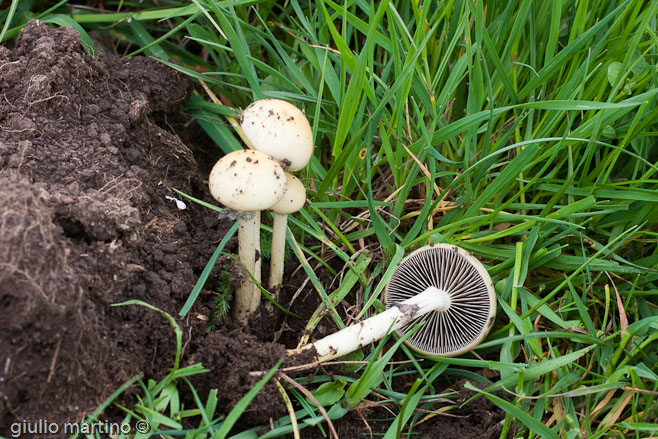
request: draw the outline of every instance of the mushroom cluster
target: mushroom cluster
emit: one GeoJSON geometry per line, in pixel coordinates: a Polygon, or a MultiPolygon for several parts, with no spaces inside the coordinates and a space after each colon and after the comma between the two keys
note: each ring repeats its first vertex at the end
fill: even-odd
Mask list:
{"type": "Polygon", "coordinates": [[[485,338],[493,324],[496,312],[496,296],[492,281],[485,268],[476,258],[457,246],[448,244],[438,244],[420,248],[404,258],[394,272],[385,290],[386,311],[361,322],[352,325],[326,337],[288,353],[293,354],[312,347],[316,349],[317,361],[327,361],[347,354],[382,338],[391,330],[403,335],[420,323],[425,323],[404,342],[418,352],[431,357],[450,357],[459,355],[473,349],[485,338]]]}
{"type": "MultiPolygon", "coordinates": [[[[288,215],[301,209],[305,202],[305,188],[298,178],[286,171],[299,171],[309,162],[313,151],[312,132],[309,122],[301,111],[290,103],[276,99],[267,99],[254,102],[245,109],[240,120],[240,127],[251,149],[231,152],[220,159],[213,168],[209,177],[209,188],[212,196],[226,207],[240,212],[238,234],[240,260],[256,282],[260,283],[260,211],[270,209],[274,212],[272,247],[269,287],[277,301],[283,275],[283,260],[288,215]]],[[[237,291],[232,309],[235,319],[246,326],[249,319],[259,308],[261,296],[258,286],[248,277],[237,291]]]]}

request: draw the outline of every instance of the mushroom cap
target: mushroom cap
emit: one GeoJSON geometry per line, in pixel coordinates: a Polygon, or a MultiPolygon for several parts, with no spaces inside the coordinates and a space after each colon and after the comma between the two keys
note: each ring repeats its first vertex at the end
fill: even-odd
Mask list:
{"type": "Polygon", "coordinates": [[[242,132],[256,150],[263,152],[282,162],[289,162],[289,170],[296,171],[302,169],[308,164],[313,152],[313,138],[310,125],[304,114],[291,103],[277,99],[264,99],[252,103],[243,111],[240,123],[242,132]]]}
{"type": "Polygon", "coordinates": [[[493,282],[483,265],[474,257],[464,250],[454,245],[446,244],[437,244],[423,247],[413,252],[403,259],[393,274],[385,290],[385,300],[387,309],[422,292],[428,287],[433,286],[448,293],[451,304],[446,311],[433,311],[418,318],[398,330],[398,334],[404,334],[420,322],[425,321],[425,324],[405,341],[411,348],[425,355],[436,357],[444,357],[457,356],[474,348],[485,338],[493,324],[496,312],[496,296],[493,282]]]}
{"type": "Polygon", "coordinates": [[[303,207],[306,200],[306,191],[304,186],[300,180],[295,176],[289,173],[286,173],[286,185],[283,197],[275,204],[269,208],[277,214],[286,215],[294,213],[298,211],[303,207]]]}
{"type": "Polygon", "coordinates": [[[211,195],[218,201],[229,208],[240,211],[258,211],[268,209],[282,197],[285,191],[286,182],[285,173],[279,163],[267,154],[252,150],[238,150],[230,153],[221,158],[213,167],[209,176],[209,187],[211,195]]]}

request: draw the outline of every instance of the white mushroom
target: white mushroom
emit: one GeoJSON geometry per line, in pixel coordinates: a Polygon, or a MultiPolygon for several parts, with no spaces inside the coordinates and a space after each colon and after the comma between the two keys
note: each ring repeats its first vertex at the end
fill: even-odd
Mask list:
{"type": "Polygon", "coordinates": [[[413,349],[428,356],[446,357],[459,355],[472,349],[484,339],[494,322],[496,310],[496,298],[494,286],[486,270],[478,260],[457,246],[444,244],[422,247],[404,258],[394,273],[385,290],[386,311],[301,348],[301,350],[315,347],[318,361],[326,361],[345,355],[385,336],[390,330],[403,334],[423,321],[424,325],[404,341],[413,349]]]}
{"type": "Polygon", "coordinates": [[[270,269],[269,288],[273,295],[274,299],[278,301],[279,291],[281,287],[282,283],[284,267],[284,257],[286,237],[287,221],[288,215],[299,211],[304,205],[306,198],[305,187],[298,178],[291,174],[286,173],[286,187],[284,195],[275,205],[270,208],[274,213],[270,269]]]}
{"type": "MultiPolygon", "coordinates": [[[[213,197],[230,209],[250,213],[239,217],[238,222],[239,226],[238,235],[240,260],[257,281],[260,282],[260,211],[271,207],[284,195],[286,182],[285,173],[277,161],[266,154],[252,150],[241,150],[229,153],[220,159],[212,169],[209,178],[209,189],[213,197]]],[[[253,281],[247,279],[237,291],[233,307],[233,313],[236,319],[243,324],[247,324],[250,316],[258,309],[260,302],[260,291],[253,281]]]]}
{"type": "Polygon", "coordinates": [[[288,166],[288,170],[295,171],[300,170],[308,164],[313,152],[313,139],[311,127],[305,115],[295,106],[285,101],[277,99],[265,99],[254,102],[245,109],[242,115],[240,123],[241,129],[245,137],[251,144],[255,150],[263,152],[273,157],[288,166]]]}

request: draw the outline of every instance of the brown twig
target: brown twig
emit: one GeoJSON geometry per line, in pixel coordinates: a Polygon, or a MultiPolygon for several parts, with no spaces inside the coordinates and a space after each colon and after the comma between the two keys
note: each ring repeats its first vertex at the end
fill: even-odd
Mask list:
{"type": "Polygon", "coordinates": [[[622,386],[621,389],[643,394],[656,395],[658,396],[658,392],[649,390],[643,389],[627,386],[622,386]]]}
{"type": "Polygon", "coordinates": [[[613,286],[616,294],[616,298],[620,320],[621,337],[623,338],[625,334],[626,330],[628,326],[628,321],[626,313],[623,304],[623,302],[617,288],[610,274],[606,271],[605,273],[608,277],[613,286]]]}
{"type": "Polygon", "coordinates": [[[591,356],[589,364],[586,370],[582,375],[580,379],[580,381],[584,380],[586,376],[590,373],[592,369],[595,356],[596,355],[593,355],[591,356]]]}
{"type": "Polygon", "coordinates": [[[309,44],[307,43],[309,47],[323,49],[323,50],[327,50],[334,53],[341,54],[341,52],[328,46],[324,46],[309,44]]]}
{"type": "Polygon", "coordinates": [[[289,383],[303,394],[313,402],[317,407],[320,412],[327,422],[331,435],[334,439],[339,439],[338,433],[335,429],[333,424],[326,411],[323,407],[310,391],[300,384],[295,381],[284,373],[280,371],[276,374],[289,383]]]}
{"type": "MultiPolygon", "coordinates": [[[[416,408],[413,412],[428,414],[438,416],[442,416],[456,418],[460,418],[465,419],[470,417],[472,415],[457,415],[445,412],[441,412],[440,410],[430,410],[420,409],[416,408]]],[[[415,424],[417,425],[421,423],[422,421],[415,424]]]]}
{"type": "Polygon", "coordinates": [[[54,374],[55,367],[60,349],[61,348],[62,338],[64,338],[60,336],[57,343],[49,368],[49,372],[47,378],[46,383],[50,383],[51,379],[54,374]]]}
{"type": "Polygon", "coordinates": [[[342,53],[338,50],[327,46],[322,46],[318,45],[310,44],[305,40],[292,32],[288,29],[281,23],[277,22],[273,22],[273,24],[280,28],[294,38],[308,45],[309,47],[323,49],[340,55],[342,53]]]}
{"type": "Polygon", "coordinates": [[[357,410],[357,413],[366,427],[369,433],[370,439],[373,439],[373,433],[372,429],[366,419],[363,415],[360,410],[357,410]]]}
{"type": "MultiPolygon", "coordinates": [[[[279,369],[280,372],[296,372],[315,368],[321,366],[339,365],[362,364],[368,364],[368,361],[362,361],[355,360],[353,361],[332,361],[322,362],[316,361],[311,363],[279,369]]],[[[391,365],[395,365],[406,364],[416,362],[419,360],[402,360],[404,361],[390,362],[386,364],[391,365]]],[[[269,372],[267,371],[252,371],[248,373],[251,376],[263,376],[269,372]]]]}
{"type": "MultiPolygon", "coordinates": [[[[227,120],[245,144],[249,149],[254,149],[249,140],[245,137],[240,125],[239,121],[235,118],[227,115],[226,118],[227,120]]],[[[202,86],[214,104],[223,105],[223,103],[214,93],[208,86],[204,81],[199,79],[199,82],[202,86]]]]}

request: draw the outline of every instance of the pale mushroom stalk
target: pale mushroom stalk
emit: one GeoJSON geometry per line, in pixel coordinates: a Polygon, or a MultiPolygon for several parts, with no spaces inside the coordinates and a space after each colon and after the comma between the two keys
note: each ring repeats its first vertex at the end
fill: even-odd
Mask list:
{"type": "Polygon", "coordinates": [[[485,338],[493,324],[496,312],[496,295],[492,281],[485,268],[476,258],[457,246],[446,244],[437,244],[416,250],[402,260],[394,272],[385,290],[386,311],[298,349],[289,351],[290,355],[312,348],[316,348],[318,361],[327,361],[344,355],[382,338],[391,330],[403,335],[420,323],[425,323],[404,341],[409,347],[424,355],[435,357],[457,356],[474,348],[485,338]]]}
{"type": "Polygon", "coordinates": [[[429,287],[423,292],[373,317],[347,327],[318,341],[304,346],[302,350],[314,347],[317,354],[317,361],[324,362],[340,357],[381,339],[388,333],[398,330],[416,319],[433,311],[445,312],[450,306],[450,299],[447,293],[434,287],[429,287]]]}
{"type": "MultiPolygon", "coordinates": [[[[260,212],[250,212],[238,218],[238,235],[239,257],[246,270],[260,283],[260,216],[260,212]]],[[[260,303],[260,291],[252,279],[248,275],[236,292],[235,301],[233,307],[233,312],[236,319],[245,324],[251,315],[257,310],[260,303]]]]}
{"type": "MultiPolygon", "coordinates": [[[[280,200],[285,192],[286,184],[285,172],[276,160],[266,154],[252,150],[241,150],[228,153],[216,163],[209,176],[209,188],[212,196],[228,208],[246,213],[238,218],[238,235],[240,259],[246,269],[259,284],[261,279],[260,268],[260,211],[271,207],[280,200]]],[[[249,317],[257,311],[260,303],[260,290],[248,275],[236,292],[232,310],[234,317],[245,326],[249,322],[249,317]]]]}
{"type": "Polygon", "coordinates": [[[269,288],[276,302],[277,302],[282,283],[284,268],[284,260],[288,215],[298,211],[303,207],[305,200],[305,188],[299,179],[292,174],[286,173],[286,188],[283,196],[271,209],[274,213],[272,243],[271,251],[270,268],[269,288]]]}
{"type": "Polygon", "coordinates": [[[284,261],[286,238],[286,234],[288,219],[288,214],[282,214],[274,213],[271,249],[270,270],[269,287],[276,301],[278,298],[278,294],[282,284],[284,268],[284,261]]]}

